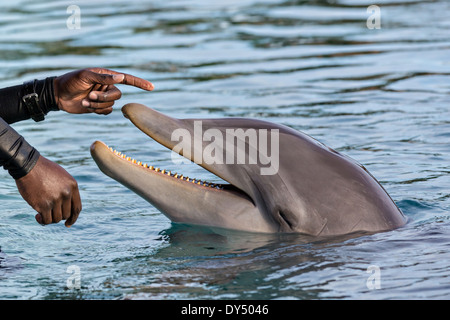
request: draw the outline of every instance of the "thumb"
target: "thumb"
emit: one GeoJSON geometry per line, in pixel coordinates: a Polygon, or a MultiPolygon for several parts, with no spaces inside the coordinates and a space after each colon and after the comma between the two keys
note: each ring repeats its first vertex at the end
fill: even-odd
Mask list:
{"type": "Polygon", "coordinates": [[[82,79],[91,84],[111,85],[123,82],[125,78],[125,74],[108,74],[98,73],[91,71],[85,71],[87,72],[83,75],[82,73],[82,79]]]}

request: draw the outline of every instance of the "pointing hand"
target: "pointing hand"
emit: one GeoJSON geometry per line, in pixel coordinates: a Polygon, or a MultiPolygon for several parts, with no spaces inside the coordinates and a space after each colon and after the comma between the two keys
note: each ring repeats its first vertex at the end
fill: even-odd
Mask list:
{"type": "Polygon", "coordinates": [[[54,83],[55,98],[59,109],[70,113],[77,114],[93,112],[106,115],[112,112],[112,107],[115,101],[121,98],[122,92],[114,85],[121,84],[134,86],[147,91],[155,89],[152,83],[146,80],[127,74],[101,68],[88,68],[74,71],[55,78],[54,83]]]}

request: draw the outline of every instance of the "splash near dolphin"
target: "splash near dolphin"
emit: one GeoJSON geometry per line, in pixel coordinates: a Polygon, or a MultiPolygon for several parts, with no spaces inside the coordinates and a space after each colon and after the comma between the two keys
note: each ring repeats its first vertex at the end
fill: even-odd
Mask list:
{"type": "Polygon", "coordinates": [[[272,233],[280,232],[301,233],[316,236],[342,235],[357,232],[375,232],[391,230],[404,225],[407,219],[377,180],[361,165],[354,160],[326,146],[305,134],[285,126],[260,120],[240,118],[208,119],[178,119],[167,116],[144,105],[132,103],[124,106],[121,112],[137,127],[157,142],[199,165],[227,182],[220,185],[193,179],[148,165],[130,158],[99,141],[94,142],[91,147],[91,154],[101,171],[135,192],[153,205],[174,222],[227,228],[246,231],[272,233]]]}

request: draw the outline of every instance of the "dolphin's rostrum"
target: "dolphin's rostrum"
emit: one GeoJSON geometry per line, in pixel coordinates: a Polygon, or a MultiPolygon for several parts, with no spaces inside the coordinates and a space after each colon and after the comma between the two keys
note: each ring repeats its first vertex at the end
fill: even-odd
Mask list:
{"type": "Polygon", "coordinates": [[[91,154],[102,172],[129,188],[152,204],[174,222],[220,227],[255,232],[293,232],[319,236],[338,235],[356,232],[374,232],[391,230],[406,224],[406,218],[377,180],[361,165],[352,159],[324,145],[307,135],[285,126],[259,120],[240,118],[208,119],[176,119],[140,104],[130,103],[122,108],[123,113],[132,123],[149,136],[169,149],[173,149],[229,183],[217,185],[195,180],[150,167],[127,157],[98,141],[91,145],[91,154]],[[266,158],[250,161],[253,146],[248,134],[242,138],[235,136],[233,141],[245,148],[247,161],[238,160],[239,149],[234,153],[235,161],[199,161],[193,157],[209,149],[209,155],[223,154],[222,159],[226,159],[230,152],[229,143],[213,143],[220,137],[228,137],[231,130],[237,131],[247,133],[251,129],[266,134],[264,141],[269,142],[269,150],[265,150],[266,158]],[[267,157],[278,153],[278,158],[270,158],[278,162],[270,174],[261,174],[261,168],[270,166],[267,157]],[[216,138],[196,140],[199,120],[201,123],[201,136],[208,131],[216,138]],[[186,132],[182,146],[179,139],[174,141],[173,132],[186,132]]]}

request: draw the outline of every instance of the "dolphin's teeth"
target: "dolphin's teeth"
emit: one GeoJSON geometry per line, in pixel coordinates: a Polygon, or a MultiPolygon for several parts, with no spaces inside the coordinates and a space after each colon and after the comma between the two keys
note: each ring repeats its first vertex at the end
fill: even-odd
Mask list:
{"type": "Polygon", "coordinates": [[[126,160],[143,167],[158,172],[160,172],[169,176],[199,185],[206,187],[214,188],[219,189],[223,189],[223,186],[221,185],[216,184],[207,182],[200,179],[185,177],[183,174],[173,173],[171,171],[154,167],[153,165],[149,165],[146,163],[142,163],[142,161],[138,161],[117,150],[112,148],[113,147],[108,147],[111,152],[112,152],[116,155],[126,160]]]}

